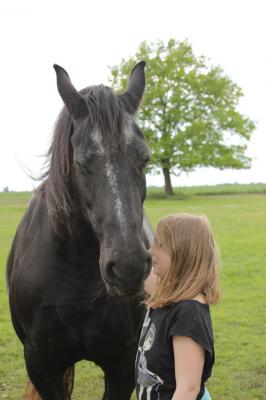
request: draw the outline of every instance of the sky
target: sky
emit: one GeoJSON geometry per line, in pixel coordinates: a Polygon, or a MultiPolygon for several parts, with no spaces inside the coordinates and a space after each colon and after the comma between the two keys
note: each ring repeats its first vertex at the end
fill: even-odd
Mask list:
{"type": "MultiPolygon", "coordinates": [[[[104,1],[76,0],[72,1],[50,0],[0,0],[0,39],[1,45],[0,86],[1,90],[0,99],[1,118],[0,137],[0,191],[7,186],[14,191],[31,190],[39,183],[29,178],[28,173],[39,176],[52,136],[54,123],[62,107],[62,100],[57,92],[55,74],[52,64],[56,63],[64,67],[68,72],[75,87],[79,90],[90,85],[103,83],[107,85],[110,74],[108,66],[119,64],[124,59],[134,54],[143,40],[150,41],[174,39],[181,41],[187,39],[191,44],[196,55],[205,55],[212,66],[220,65],[227,75],[242,88],[244,95],[240,102],[238,110],[256,122],[257,126],[248,145],[247,155],[252,156],[252,168],[248,170],[229,170],[221,171],[211,168],[201,168],[188,174],[183,173],[178,177],[172,177],[173,186],[211,185],[223,183],[239,183],[266,182],[266,115],[265,110],[266,98],[266,48],[265,44],[266,32],[265,15],[266,5],[263,0],[123,0],[104,1]]],[[[146,177],[148,185],[163,186],[163,175],[146,177]]]]}

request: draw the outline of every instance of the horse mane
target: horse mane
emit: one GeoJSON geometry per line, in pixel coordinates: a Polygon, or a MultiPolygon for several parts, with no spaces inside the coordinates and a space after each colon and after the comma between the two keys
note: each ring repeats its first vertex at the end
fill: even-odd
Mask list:
{"type": "MultiPolygon", "coordinates": [[[[42,194],[45,200],[50,220],[54,231],[59,235],[66,233],[72,235],[78,231],[75,221],[75,214],[80,213],[80,206],[75,189],[75,181],[73,171],[73,152],[71,142],[71,137],[73,133],[73,121],[66,107],[64,106],[57,119],[54,129],[53,137],[51,145],[46,156],[45,167],[45,171],[40,178],[45,181],[37,188],[36,192],[42,194]]],[[[89,123],[92,129],[96,124],[104,136],[108,134],[108,146],[109,150],[122,146],[121,136],[124,106],[123,107],[122,99],[115,95],[112,89],[102,85],[85,88],[80,92],[88,103],[89,123]]],[[[88,135],[84,135],[82,142],[85,147],[88,140],[88,135]]]]}

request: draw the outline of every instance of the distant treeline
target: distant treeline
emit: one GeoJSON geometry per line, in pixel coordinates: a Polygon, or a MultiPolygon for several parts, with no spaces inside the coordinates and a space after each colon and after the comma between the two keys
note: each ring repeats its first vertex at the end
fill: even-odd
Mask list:
{"type": "MultiPolygon", "coordinates": [[[[200,186],[182,187],[175,187],[174,190],[175,195],[174,198],[182,198],[193,195],[227,195],[229,194],[266,193],[266,183],[236,184],[225,184],[200,186]]],[[[152,187],[148,187],[147,194],[147,198],[162,198],[166,197],[164,193],[164,188],[151,186],[152,187]]]]}

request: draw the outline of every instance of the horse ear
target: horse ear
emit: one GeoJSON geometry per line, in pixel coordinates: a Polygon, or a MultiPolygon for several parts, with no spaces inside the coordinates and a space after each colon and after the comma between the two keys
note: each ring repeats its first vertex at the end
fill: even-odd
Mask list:
{"type": "Polygon", "coordinates": [[[56,72],[57,78],[57,85],[59,93],[63,101],[68,109],[69,113],[76,119],[87,115],[88,111],[85,99],[79,93],[72,84],[68,74],[63,68],[56,64],[53,65],[56,72]]]}
{"type": "Polygon", "coordinates": [[[126,92],[120,97],[122,97],[126,100],[126,104],[129,108],[129,112],[130,111],[134,113],[136,112],[138,108],[144,92],[145,86],[145,76],[144,71],[145,65],[145,61],[140,61],[139,63],[135,65],[131,72],[128,82],[126,92]]]}

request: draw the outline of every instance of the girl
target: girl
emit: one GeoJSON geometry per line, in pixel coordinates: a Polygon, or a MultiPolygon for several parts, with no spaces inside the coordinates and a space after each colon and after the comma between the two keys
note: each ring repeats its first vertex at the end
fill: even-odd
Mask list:
{"type": "Polygon", "coordinates": [[[176,214],[162,219],[156,228],[154,244],[151,248],[152,264],[152,271],[144,286],[149,294],[146,303],[148,310],[143,324],[136,361],[136,387],[138,400],[210,400],[210,396],[204,384],[210,376],[215,359],[212,326],[209,305],[217,303],[219,299],[218,276],[219,260],[218,251],[207,217],[187,214],[176,214]]]}

